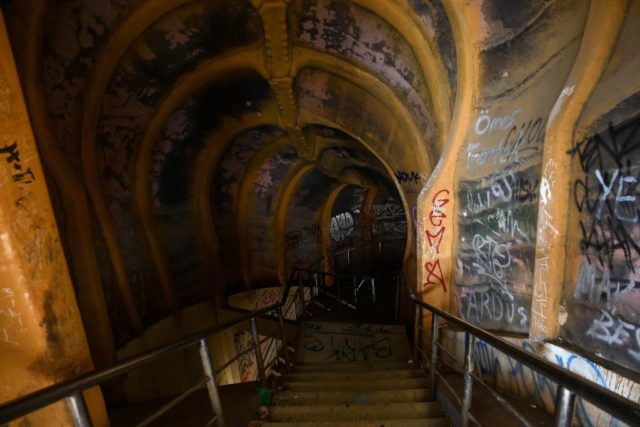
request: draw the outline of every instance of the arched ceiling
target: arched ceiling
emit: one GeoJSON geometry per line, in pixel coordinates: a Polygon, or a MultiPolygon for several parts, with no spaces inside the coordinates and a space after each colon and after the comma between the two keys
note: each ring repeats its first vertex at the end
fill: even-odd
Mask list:
{"type": "MultiPolygon", "coordinates": [[[[95,355],[107,354],[160,319],[203,300],[222,302],[232,292],[285,283],[292,264],[329,270],[336,266],[335,253],[385,239],[407,276],[415,278],[424,299],[486,327],[550,338],[557,335],[560,297],[576,283],[579,264],[592,237],[579,236],[582,220],[594,222],[588,214],[575,221],[582,206],[548,203],[552,199],[568,201],[576,178],[572,144],[617,128],[634,133],[638,102],[636,35],[639,2],[530,1],[350,0],[28,0],[2,2],[32,124],[44,163],[86,327],[95,355]],[[485,241],[499,244],[505,261],[487,261],[485,241]],[[495,301],[496,312],[483,311],[479,304],[495,301]],[[565,259],[571,262],[546,265],[546,259],[565,259]]],[[[583,343],[583,302],[578,298],[565,337],[583,343]]],[[[580,175],[599,177],[602,171],[581,170],[580,175]]],[[[631,175],[623,183],[637,182],[631,175]]]]}
{"type": "Polygon", "coordinates": [[[120,321],[139,330],[150,321],[208,295],[221,295],[232,282],[247,287],[284,281],[291,259],[287,259],[285,235],[299,222],[303,227],[332,211],[325,206],[347,184],[369,189],[395,187],[397,200],[407,211],[416,205],[416,192],[404,192],[395,173],[410,170],[427,177],[440,154],[455,95],[456,62],[449,22],[440,1],[338,0],[81,0],[33,1],[8,4],[5,12],[37,136],[65,215],[93,224],[93,232],[75,236],[85,240],[68,242],[72,257],[95,245],[95,271],[75,269],[76,279],[102,283],[106,299],[121,307],[120,321]]]}

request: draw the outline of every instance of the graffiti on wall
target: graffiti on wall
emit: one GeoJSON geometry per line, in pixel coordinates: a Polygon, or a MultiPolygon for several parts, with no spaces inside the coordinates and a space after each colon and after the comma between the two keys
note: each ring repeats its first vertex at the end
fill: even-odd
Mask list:
{"type": "Polygon", "coordinates": [[[425,231],[429,260],[425,262],[424,266],[426,270],[425,281],[423,284],[423,288],[434,286],[442,287],[443,291],[447,293],[447,288],[440,263],[439,254],[440,256],[440,245],[445,234],[446,227],[444,223],[446,217],[446,207],[449,202],[450,192],[446,189],[441,189],[436,193],[432,199],[432,208],[428,216],[429,222],[425,231]]]}
{"type": "MultiPolygon", "coordinates": [[[[257,378],[257,369],[254,352],[249,351],[238,358],[238,367],[241,381],[246,382],[251,381],[257,378]]],[[[234,333],[234,342],[236,353],[239,354],[250,349],[253,345],[251,335],[251,333],[247,331],[242,331],[234,333]]]]}
{"type": "MultiPolygon", "coordinates": [[[[300,267],[304,265],[300,263],[308,263],[317,258],[320,253],[321,241],[321,229],[319,225],[315,223],[307,223],[285,234],[285,248],[290,257],[296,261],[300,267]]],[[[312,266],[309,264],[304,264],[307,266],[312,266]]]]}
{"type": "Polygon", "coordinates": [[[331,218],[330,227],[330,235],[333,241],[337,242],[341,242],[346,240],[351,237],[355,229],[355,223],[353,215],[349,211],[343,212],[336,215],[331,218]]]}
{"type": "Polygon", "coordinates": [[[456,295],[462,317],[488,328],[525,332],[529,330],[529,324],[536,236],[537,210],[540,189],[540,164],[545,126],[545,122],[541,117],[527,118],[523,108],[517,108],[506,114],[495,114],[488,110],[481,110],[475,122],[473,137],[477,139],[467,145],[465,163],[467,174],[485,171],[485,176],[460,181],[457,195],[462,205],[458,220],[460,236],[458,255],[458,271],[456,282],[456,295]]]}
{"type": "Polygon", "coordinates": [[[422,173],[414,171],[396,171],[395,176],[399,183],[404,184],[412,184],[419,185],[423,182],[425,182],[429,175],[425,173],[422,173]]]}
{"type": "Polygon", "coordinates": [[[391,358],[394,354],[391,333],[384,325],[371,325],[354,323],[349,325],[338,324],[330,330],[324,330],[328,327],[319,323],[309,323],[305,328],[303,335],[303,351],[314,354],[318,360],[336,362],[348,362],[382,360],[391,358]]]}
{"type": "Polygon", "coordinates": [[[577,143],[569,153],[579,164],[580,172],[573,182],[574,205],[578,213],[578,221],[581,258],[579,274],[567,308],[568,320],[561,333],[565,338],[626,366],[635,367],[640,361],[640,245],[638,238],[640,231],[639,201],[640,149],[640,119],[636,118],[615,126],[611,124],[604,130],[594,134],[577,143]]]}
{"type": "Polygon", "coordinates": [[[375,204],[372,206],[373,212],[373,237],[402,237],[406,235],[407,229],[406,218],[403,206],[400,204],[393,202],[375,204]]]}
{"type": "MultiPolygon", "coordinates": [[[[533,403],[553,413],[556,396],[556,384],[551,381],[543,375],[532,370],[521,363],[506,356],[481,340],[476,340],[473,353],[475,365],[484,379],[514,394],[524,397],[533,403]]],[[[620,376],[581,356],[551,344],[541,344],[526,340],[510,340],[515,344],[528,351],[536,354],[549,361],[573,372],[629,399],[636,400],[640,397],[640,385],[620,376]]],[[[577,399],[575,414],[579,425],[585,426],[606,425],[616,426],[621,424],[606,413],[581,399],[577,399]]]]}

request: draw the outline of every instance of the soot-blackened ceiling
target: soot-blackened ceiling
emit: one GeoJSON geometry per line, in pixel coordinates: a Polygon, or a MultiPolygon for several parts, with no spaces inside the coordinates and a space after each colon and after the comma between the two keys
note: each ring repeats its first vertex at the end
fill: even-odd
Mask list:
{"type": "Polygon", "coordinates": [[[450,119],[456,67],[450,24],[439,1],[408,2],[321,0],[191,0],[111,0],[34,1],[7,3],[4,11],[43,157],[60,200],[57,204],[71,259],[82,253],[95,268],[71,264],[76,282],[92,282],[105,295],[119,343],[127,337],[126,329],[139,330],[163,316],[202,299],[234,290],[281,283],[294,263],[327,268],[332,247],[330,236],[331,205],[347,186],[356,206],[368,198],[372,210],[377,194],[388,194],[404,213],[416,205],[417,192],[403,193],[396,177],[407,171],[427,177],[442,148],[443,131],[450,119]],[[92,227],[80,233],[70,231],[69,215],[92,227]]]}

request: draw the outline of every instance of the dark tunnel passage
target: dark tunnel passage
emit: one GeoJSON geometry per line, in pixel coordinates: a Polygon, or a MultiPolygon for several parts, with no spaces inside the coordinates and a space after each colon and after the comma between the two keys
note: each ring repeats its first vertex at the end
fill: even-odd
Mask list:
{"type": "MultiPolygon", "coordinates": [[[[640,100],[640,1],[522,0],[6,0],[1,2],[0,152],[0,248],[0,302],[0,369],[10,366],[4,400],[91,369],[100,368],[206,326],[222,324],[242,310],[261,308],[280,297],[298,268],[349,278],[376,277],[377,296],[369,314],[375,321],[393,321],[418,334],[417,346],[430,347],[431,318],[416,316],[407,288],[431,305],[510,339],[522,348],[632,399],[640,396],[636,372],[640,362],[640,237],[639,194],[640,100]]],[[[473,354],[483,376],[550,411],[556,396],[533,376],[521,379],[478,343],[473,354]]],[[[216,362],[242,351],[250,338],[241,330],[216,338],[216,362]]],[[[127,382],[124,393],[142,399],[168,392],[175,385],[146,383],[142,377],[127,382]]],[[[615,419],[584,403],[576,417],[584,425],[615,424],[615,419]]],[[[243,382],[251,375],[234,365],[221,375],[223,384],[243,382]]],[[[464,338],[452,332],[450,346],[459,349],[464,338]]]]}

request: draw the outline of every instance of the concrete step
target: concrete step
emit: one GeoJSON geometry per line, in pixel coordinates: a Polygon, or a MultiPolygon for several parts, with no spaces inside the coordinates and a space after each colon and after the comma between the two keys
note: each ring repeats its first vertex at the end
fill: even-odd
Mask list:
{"type": "Polygon", "coordinates": [[[319,420],[328,421],[342,421],[388,419],[413,419],[442,417],[443,413],[436,402],[410,402],[408,403],[387,403],[372,405],[334,404],[320,405],[282,406],[269,406],[269,421],[284,421],[288,422],[315,421],[319,420]]]}
{"type": "Polygon", "coordinates": [[[327,362],[335,362],[342,363],[349,362],[366,363],[382,361],[407,361],[412,357],[404,325],[391,325],[360,323],[334,322],[304,322],[300,324],[298,346],[298,351],[296,355],[297,362],[305,364],[323,364],[327,362]]]}
{"type": "Polygon", "coordinates": [[[385,379],[421,378],[425,378],[425,374],[423,370],[419,369],[401,369],[399,370],[361,371],[346,372],[348,371],[336,372],[331,371],[325,372],[300,372],[287,375],[287,380],[292,382],[311,381],[309,382],[320,381],[344,381],[348,380],[363,381],[367,380],[374,381],[385,379]]]}
{"type": "Polygon", "coordinates": [[[392,390],[354,391],[327,391],[305,392],[281,391],[275,394],[273,400],[275,405],[301,405],[347,403],[356,404],[371,404],[401,402],[423,402],[428,400],[428,390],[422,388],[420,389],[392,390]]]}
{"type": "Polygon", "coordinates": [[[402,378],[400,379],[383,379],[374,381],[368,380],[325,381],[284,381],[283,386],[284,390],[297,391],[355,391],[384,390],[413,389],[426,387],[426,378],[402,378]]]}
{"type": "Polygon", "coordinates": [[[389,419],[367,420],[339,421],[326,421],[304,422],[274,422],[252,421],[247,425],[250,427],[448,427],[452,425],[446,418],[430,418],[428,419],[389,419]]]}
{"type": "Polygon", "coordinates": [[[309,365],[299,364],[294,367],[294,372],[341,372],[372,371],[391,370],[412,368],[414,366],[407,361],[392,361],[388,362],[372,362],[368,363],[364,362],[354,363],[356,362],[341,363],[335,362],[323,364],[313,364],[309,365]]]}

